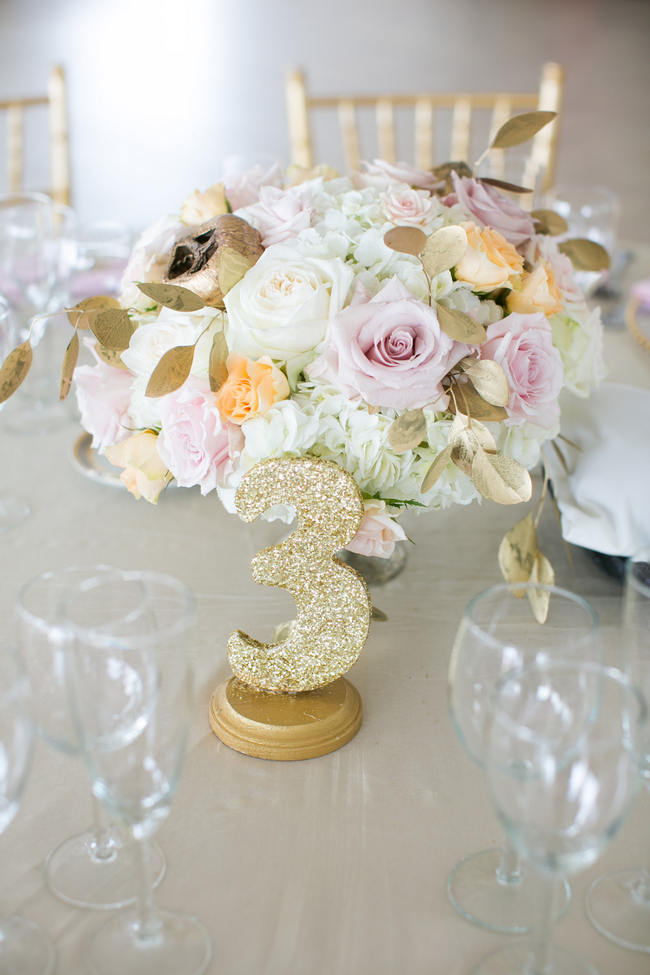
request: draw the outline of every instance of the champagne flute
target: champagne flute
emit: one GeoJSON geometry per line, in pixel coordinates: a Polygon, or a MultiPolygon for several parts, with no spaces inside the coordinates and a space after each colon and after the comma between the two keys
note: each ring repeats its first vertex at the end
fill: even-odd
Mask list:
{"type": "MultiPolygon", "coordinates": [[[[88,577],[112,576],[113,570],[103,565],[90,568],[71,567],[64,570],[44,572],[27,582],[20,590],[15,609],[17,643],[21,650],[30,681],[36,716],[36,730],[45,741],[57,750],[72,756],[79,754],[79,742],[70,712],[64,662],[67,650],[65,634],[60,624],[61,603],[67,589],[88,577]]],[[[49,853],[45,865],[45,877],[50,890],[59,898],[76,906],[101,909],[114,909],[135,902],[136,885],[127,839],[114,825],[105,823],[105,816],[98,800],[92,796],[93,824],[91,828],[65,840],[49,853]]],[[[151,867],[155,884],[159,883],[165,872],[164,855],[156,843],[151,846],[151,867]]]]}
{"type": "MultiPolygon", "coordinates": [[[[30,506],[24,498],[0,490],[0,534],[20,524],[30,514],[30,506]]],[[[0,294],[0,366],[9,354],[19,343],[18,334],[8,300],[0,294]]],[[[0,411],[4,404],[0,402],[0,411]]]]}
{"type": "MultiPolygon", "coordinates": [[[[449,680],[449,698],[452,721],[461,742],[473,760],[483,768],[485,759],[485,725],[490,713],[491,692],[502,675],[534,659],[571,655],[578,659],[600,659],[597,614],[587,602],[565,590],[533,584],[513,586],[502,583],[480,593],[468,604],[458,629],[450,661],[449,680]],[[542,626],[533,619],[526,594],[530,590],[550,597],[548,618],[542,626]]],[[[502,847],[485,850],[467,856],[452,869],[447,884],[449,899],[458,912],[476,925],[505,933],[525,933],[531,925],[538,897],[538,882],[521,864],[517,853],[507,839],[502,847]]],[[[557,903],[558,913],[566,908],[570,892],[566,884],[557,903]]]]}
{"type": "Polygon", "coordinates": [[[594,662],[550,660],[546,658],[505,676],[495,689],[485,759],[489,788],[499,819],[521,855],[546,880],[534,936],[489,953],[474,970],[475,975],[598,975],[590,961],[551,944],[555,896],[566,875],[591,866],[622,826],[639,786],[641,755],[648,713],[644,698],[625,673],[594,662]]]}
{"type": "MultiPolygon", "coordinates": [[[[614,942],[629,949],[650,953],[650,863],[644,866],[625,869],[602,876],[591,885],[586,898],[587,914],[598,931],[614,942]]],[[[623,642],[626,671],[650,701],[650,544],[630,558],[626,566],[623,613],[623,642]]],[[[646,789],[650,789],[650,729],[647,729],[644,744],[643,773],[646,789]]]]}
{"type": "Polygon", "coordinates": [[[173,578],[150,572],[122,572],[115,570],[74,584],[65,595],[66,629],[71,642],[65,661],[72,709],[95,795],[127,826],[133,836],[139,887],[137,907],[112,918],[94,935],[89,946],[89,962],[96,975],[199,975],[206,970],[212,955],[209,935],[197,918],[155,908],[149,872],[149,839],[163,819],[167,816],[184,761],[193,702],[188,642],[195,615],[194,599],[186,587],[173,578]]]}
{"type": "MultiPolygon", "coordinates": [[[[29,709],[29,692],[27,679],[17,657],[7,648],[0,646],[0,834],[4,831],[16,815],[30,764],[33,740],[33,724],[29,709]]],[[[23,975],[50,975],[54,968],[55,951],[48,937],[33,923],[20,917],[0,918],[0,972],[23,975]]]]}

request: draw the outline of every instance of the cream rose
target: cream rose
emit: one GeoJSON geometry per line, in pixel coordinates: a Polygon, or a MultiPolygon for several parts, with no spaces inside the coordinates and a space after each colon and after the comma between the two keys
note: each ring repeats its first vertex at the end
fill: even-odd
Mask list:
{"type": "Polygon", "coordinates": [[[467,223],[463,225],[467,233],[468,245],[463,256],[455,267],[456,278],[470,283],[476,291],[483,292],[510,285],[510,278],[523,270],[523,259],[509,242],[499,233],[489,228],[480,229],[474,223],[467,223]]]}
{"type": "Polygon", "coordinates": [[[226,295],[225,303],[228,314],[227,337],[229,350],[255,359],[267,355],[276,360],[284,361],[313,350],[325,337],[328,321],[343,307],[354,276],[353,271],[339,258],[323,259],[305,256],[296,248],[282,243],[268,248],[258,261],[226,295]]]}
{"type": "Polygon", "coordinates": [[[520,288],[514,289],[509,293],[506,302],[508,311],[526,314],[541,312],[548,317],[562,310],[562,297],[559,290],[551,267],[546,262],[542,262],[531,272],[523,275],[520,288]]]}

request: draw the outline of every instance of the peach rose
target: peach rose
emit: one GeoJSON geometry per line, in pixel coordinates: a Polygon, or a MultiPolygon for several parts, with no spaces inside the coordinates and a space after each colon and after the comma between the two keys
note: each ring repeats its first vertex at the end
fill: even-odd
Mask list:
{"type": "Polygon", "coordinates": [[[408,539],[402,527],[387,513],[386,504],[383,500],[369,500],[364,502],[364,513],[357,533],[346,547],[348,551],[367,556],[386,558],[393,554],[396,542],[408,539]]]}
{"type": "Polygon", "coordinates": [[[203,192],[196,190],[185,200],[181,209],[181,219],[184,224],[197,225],[229,212],[223,183],[216,183],[203,192]]]}
{"type": "Polygon", "coordinates": [[[527,314],[541,312],[547,316],[554,315],[563,308],[562,297],[550,265],[542,261],[532,272],[523,274],[521,285],[521,289],[512,289],[507,298],[507,311],[527,314]]]}
{"type": "Polygon", "coordinates": [[[523,268],[523,259],[509,242],[497,231],[487,227],[482,229],[471,222],[462,224],[467,234],[468,245],[462,258],[455,266],[456,279],[470,283],[475,291],[486,292],[508,285],[512,276],[520,274],[523,268]]]}
{"type": "Polygon", "coordinates": [[[263,357],[256,361],[234,354],[227,359],[228,378],[218,393],[216,403],[221,415],[224,420],[240,425],[248,419],[266,413],[274,403],[289,397],[289,387],[287,379],[280,369],[273,365],[269,357],[263,357]]]}
{"type": "Polygon", "coordinates": [[[161,492],[173,477],[161,459],[157,449],[157,434],[151,431],[145,431],[133,435],[120,443],[107,447],[105,453],[109,461],[116,466],[124,468],[120,478],[136,499],[143,497],[151,503],[156,503],[161,492]]]}

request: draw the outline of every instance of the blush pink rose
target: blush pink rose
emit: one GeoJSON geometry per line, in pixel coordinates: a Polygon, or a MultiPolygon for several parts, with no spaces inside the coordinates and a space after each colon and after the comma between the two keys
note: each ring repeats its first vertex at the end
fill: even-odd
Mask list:
{"type": "Polygon", "coordinates": [[[483,226],[487,226],[498,231],[507,240],[516,247],[526,243],[535,233],[533,218],[514,202],[501,194],[497,188],[468,177],[458,177],[454,171],[452,178],[455,192],[446,197],[444,203],[449,206],[458,203],[483,226]]]}
{"type": "Polygon", "coordinates": [[[227,476],[232,472],[237,446],[237,434],[230,431],[230,424],[222,424],[216,404],[215,394],[211,392],[207,381],[191,378],[178,390],[160,399],[161,429],[157,444],[159,455],[181,487],[199,486],[203,496],[224,483],[227,476]]]}
{"type": "Polygon", "coordinates": [[[407,186],[398,186],[387,189],[381,196],[382,207],[388,220],[398,225],[424,227],[436,214],[436,210],[431,196],[427,191],[414,189],[407,186]]]}
{"type": "Polygon", "coordinates": [[[358,174],[360,182],[364,185],[371,185],[386,186],[392,182],[405,183],[411,187],[432,190],[440,185],[440,181],[435,178],[431,171],[422,171],[405,162],[399,162],[394,164],[375,158],[371,163],[366,162],[362,164],[363,168],[362,174],[358,174]]]}
{"type": "Polygon", "coordinates": [[[263,186],[260,191],[259,202],[248,208],[247,219],[250,215],[251,222],[261,234],[263,247],[268,247],[295,237],[303,230],[310,226],[313,208],[309,206],[304,191],[299,187],[283,190],[274,186],[263,186]]]}
{"type": "Polygon", "coordinates": [[[547,318],[542,313],[530,314],[514,313],[487,327],[487,340],[480,348],[480,359],[492,359],[501,365],[507,375],[511,390],[510,400],[506,408],[510,422],[518,424],[527,421],[545,428],[551,428],[559,417],[558,397],[563,383],[563,368],[560,353],[553,345],[551,327],[547,318]]]}
{"type": "Polygon", "coordinates": [[[130,435],[129,406],[133,376],[129,371],[111,366],[98,358],[94,366],[83,365],[76,368],[74,374],[77,402],[81,415],[82,426],[92,435],[92,447],[103,453],[106,447],[123,440],[130,435]]]}
{"type": "Polygon", "coordinates": [[[350,397],[361,397],[368,404],[399,409],[413,409],[437,401],[442,410],[448,401],[440,383],[453,366],[469,352],[468,347],[449,338],[441,329],[434,309],[415,298],[399,279],[393,278],[369,301],[349,306],[330,321],[326,347],[323,353],[308,369],[310,377],[328,380],[350,397]]]}
{"type": "Polygon", "coordinates": [[[364,556],[387,558],[392,555],[397,541],[406,540],[407,537],[402,527],[387,513],[385,501],[380,500],[372,500],[364,502],[364,512],[360,526],[355,536],[346,547],[347,550],[364,556]]]}
{"type": "Polygon", "coordinates": [[[268,185],[280,186],[282,175],[279,163],[272,163],[268,166],[258,163],[245,168],[241,167],[237,157],[229,157],[225,162],[225,173],[221,181],[224,187],[226,197],[233,211],[249,206],[259,201],[261,188],[268,185]]]}
{"type": "Polygon", "coordinates": [[[559,250],[557,243],[552,237],[545,235],[540,235],[535,238],[535,245],[536,259],[542,258],[547,261],[551,268],[556,283],[564,299],[570,302],[578,302],[584,300],[583,292],[575,280],[573,264],[569,258],[559,250]]]}

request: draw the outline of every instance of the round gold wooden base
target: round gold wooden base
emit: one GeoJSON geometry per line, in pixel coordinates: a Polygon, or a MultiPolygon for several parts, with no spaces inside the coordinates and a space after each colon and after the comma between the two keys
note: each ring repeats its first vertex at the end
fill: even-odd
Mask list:
{"type": "Polygon", "coordinates": [[[251,756],[268,759],[290,761],[306,759],[324,755],[343,746],[356,734],[362,723],[362,706],[359,692],[344,677],[318,689],[294,694],[269,692],[248,686],[233,677],[216,688],[210,699],[209,716],[211,728],[220,740],[233,749],[251,756]]]}

